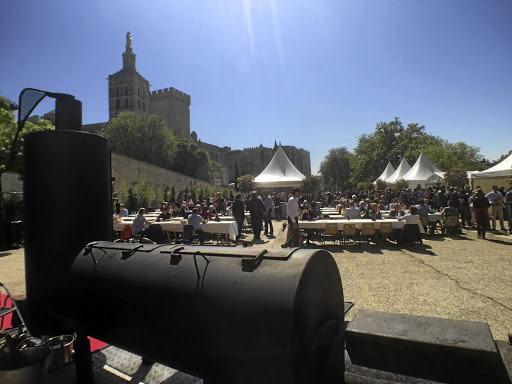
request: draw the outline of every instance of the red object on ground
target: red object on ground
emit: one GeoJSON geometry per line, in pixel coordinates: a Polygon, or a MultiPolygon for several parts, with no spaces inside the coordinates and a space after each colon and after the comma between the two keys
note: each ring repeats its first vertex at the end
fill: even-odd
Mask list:
{"type": "Polygon", "coordinates": [[[108,345],[108,344],[100,340],[93,338],[89,336],[90,344],[91,348],[91,352],[96,351],[94,350],[100,349],[108,345]]]}
{"type": "MultiPolygon", "coordinates": [[[[90,337],[89,337],[91,348],[91,352],[104,347],[108,344],[100,340],[90,337]]],[[[13,313],[7,315],[2,318],[0,318],[0,322],[1,330],[11,328],[11,324],[13,313]]],[[[6,305],[4,306],[8,308],[12,307],[12,303],[5,294],[0,294],[0,306],[6,305]],[[7,303],[4,302],[7,298],[7,303]]]]}
{"type": "MultiPolygon", "coordinates": [[[[11,322],[13,314],[11,313],[1,318],[0,319],[0,330],[11,328],[11,322]]],[[[12,307],[12,301],[8,299],[6,294],[0,294],[0,307],[1,307],[5,305],[6,309],[12,307]],[[5,303],[6,298],[7,299],[7,303],[5,303]]]]}

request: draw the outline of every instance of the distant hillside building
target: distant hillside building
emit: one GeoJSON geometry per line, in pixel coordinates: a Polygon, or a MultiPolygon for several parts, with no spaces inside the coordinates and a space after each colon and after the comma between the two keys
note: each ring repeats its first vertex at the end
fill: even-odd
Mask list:
{"type": "MultiPolygon", "coordinates": [[[[174,88],[169,88],[151,91],[149,82],[136,71],[135,63],[136,57],[131,46],[131,36],[129,31],[126,36],[126,46],[123,55],[123,69],[108,77],[108,87],[109,119],[116,117],[122,112],[133,112],[141,114],[153,114],[161,116],[175,135],[192,141],[207,152],[212,160],[220,164],[223,168],[214,171],[215,184],[226,185],[235,181],[237,177],[249,174],[256,176],[265,168],[272,158],[277,147],[277,142],[272,149],[262,146],[233,151],[230,147],[221,147],[198,140],[197,132],[190,132],[190,112],[191,96],[174,88]]],[[[291,146],[283,146],[284,151],[295,166],[305,175],[311,175],[310,156],[309,151],[291,146]]],[[[99,133],[106,123],[83,125],[85,131],[99,133]]]]}

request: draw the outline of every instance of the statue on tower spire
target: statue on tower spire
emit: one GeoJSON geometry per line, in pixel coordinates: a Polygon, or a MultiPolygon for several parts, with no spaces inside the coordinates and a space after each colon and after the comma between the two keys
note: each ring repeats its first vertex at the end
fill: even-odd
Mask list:
{"type": "Polygon", "coordinates": [[[126,52],[132,52],[131,43],[132,42],[131,33],[128,31],[126,35],[126,52]]]}

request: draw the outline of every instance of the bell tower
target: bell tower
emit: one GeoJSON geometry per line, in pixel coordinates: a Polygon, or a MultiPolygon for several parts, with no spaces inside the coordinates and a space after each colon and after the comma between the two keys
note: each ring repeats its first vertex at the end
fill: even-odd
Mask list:
{"type": "Polygon", "coordinates": [[[150,106],[150,93],[149,82],[137,72],[135,66],[136,56],[133,51],[132,46],[132,40],[131,33],[127,31],[126,38],[125,52],[122,54],[123,60],[123,68],[115,74],[109,76],[108,80],[109,106],[109,119],[116,117],[122,112],[134,112],[142,114],[149,114],[150,106]]]}

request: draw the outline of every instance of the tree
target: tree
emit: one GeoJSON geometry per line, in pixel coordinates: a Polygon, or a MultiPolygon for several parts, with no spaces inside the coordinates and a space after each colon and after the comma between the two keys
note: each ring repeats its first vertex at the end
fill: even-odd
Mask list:
{"type": "Polygon", "coordinates": [[[209,155],[195,143],[192,143],[183,138],[177,138],[177,150],[173,161],[175,170],[184,174],[204,180],[209,181],[211,180],[211,171],[212,164],[209,155]]]}
{"type": "Polygon", "coordinates": [[[141,207],[150,208],[153,201],[155,193],[149,185],[145,180],[141,178],[133,188],[131,189],[134,200],[135,207],[130,210],[135,211],[141,207]]]}
{"type": "Polygon", "coordinates": [[[403,190],[403,189],[407,189],[409,184],[407,183],[409,182],[403,179],[397,179],[394,185],[394,190],[399,192],[403,190]]]}
{"type": "Polygon", "coordinates": [[[486,168],[480,161],[481,157],[478,147],[471,146],[463,142],[451,143],[445,140],[440,140],[439,145],[432,145],[422,150],[433,163],[435,159],[435,164],[440,170],[463,169],[467,171],[472,170],[482,171],[486,168]]]}
{"type": "Polygon", "coordinates": [[[441,140],[425,133],[425,127],[416,123],[408,124],[406,128],[397,117],[392,121],[387,123],[383,122],[378,123],[373,134],[359,136],[358,144],[354,150],[354,155],[350,164],[352,169],[351,176],[351,181],[355,184],[360,181],[372,181],[376,179],[385,167],[389,161],[393,164],[397,165],[404,156],[409,163],[414,162],[421,152],[434,145],[439,145],[441,140]]]}
{"type": "Polygon", "coordinates": [[[400,120],[396,116],[393,121],[378,123],[374,133],[360,136],[351,163],[351,181],[355,184],[360,181],[374,180],[385,167],[388,161],[397,166],[403,157],[412,165],[422,152],[431,160],[434,165],[441,169],[462,168],[468,170],[482,170],[481,158],[479,148],[470,146],[463,142],[451,143],[438,137],[426,133],[424,126],[417,123],[411,123],[404,127],[400,120]]]}
{"type": "Polygon", "coordinates": [[[250,175],[243,175],[245,176],[240,176],[237,180],[238,187],[241,193],[246,193],[250,192],[254,190],[254,176],[250,175]]]}
{"type": "Polygon", "coordinates": [[[155,115],[140,115],[133,112],[123,112],[117,117],[110,120],[101,134],[110,140],[112,150],[117,153],[167,169],[173,169],[173,161],[176,151],[176,140],[173,134],[162,119],[155,115]]]}
{"type": "Polygon", "coordinates": [[[319,176],[309,175],[304,179],[303,180],[301,185],[301,189],[304,194],[308,194],[314,196],[315,192],[321,189],[321,179],[319,176]]]}
{"type": "Polygon", "coordinates": [[[350,162],[353,156],[345,147],[330,149],[328,154],[320,165],[319,171],[324,180],[324,184],[332,189],[339,189],[343,190],[349,187],[350,183],[349,179],[351,170],[350,167],[350,162]]]}
{"type": "Polygon", "coordinates": [[[117,198],[120,203],[125,203],[128,199],[128,189],[126,183],[124,179],[120,179],[114,183],[113,190],[114,188],[113,197],[117,198]]]}
{"type": "Polygon", "coordinates": [[[377,179],[375,183],[375,189],[378,191],[383,191],[387,188],[388,184],[388,183],[380,179],[377,179]]]}
{"type": "Polygon", "coordinates": [[[458,186],[462,187],[469,184],[469,180],[467,176],[467,172],[465,170],[461,169],[452,169],[450,170],[445,172],[444,177],[444,184],[448,186],[452,186],[454,187],[458,186]]]}

